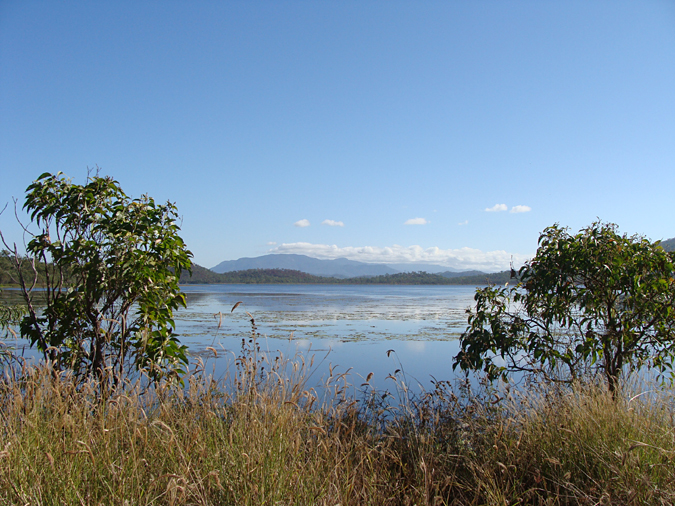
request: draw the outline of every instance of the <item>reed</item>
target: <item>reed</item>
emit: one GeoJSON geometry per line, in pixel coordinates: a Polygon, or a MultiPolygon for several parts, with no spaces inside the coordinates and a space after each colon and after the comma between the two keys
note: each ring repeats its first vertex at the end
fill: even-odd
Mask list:
{"type": "Polygon", "coordinates": [[[163,384],[149,386],[141,377],[102,401],[94,383],[77,384],[68,374],[57,375],[46,366],[28,367],[0,381],[0,504],[63,505],[67,504],[172,505],[353,505],[548,504],[675,504],[675,431],[673,390],[627,384],[616,400],[598,384],[579,384],[565,390],[549,386],[521,390],[485,385],[474,389],[467,383],[438,382],[435,390],[413,398],[400,381],[389,395],[369,388],[358,398],[350,397],[350,377],[331,374],[320,391],[307,387],[313,365],[311,358],[274,355],[260,352],[254,336],[246,340],[227,377],[217,381],[202,362],[188,375],[184,388],[163,384]]]}

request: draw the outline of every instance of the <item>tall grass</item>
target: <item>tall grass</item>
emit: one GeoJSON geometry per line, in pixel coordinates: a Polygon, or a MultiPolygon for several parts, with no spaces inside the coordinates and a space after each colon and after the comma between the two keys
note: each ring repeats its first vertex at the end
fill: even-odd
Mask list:
{"type": "Polygon", "coordinates": [[[644,392],[638,384],[626,385],[616,400],[599,384],[578,385],[563,390],[551,387],[527,390],[481,388],[472,390],[468,384],[437,383],[436,389],[413,399],[402,386],[391,396],[371,390],[358,399],[349,397],[349,376],[330,376],[320,392],[306,386],[312,362],[260,354],[254,338],[246,343],[228,378],[217,382],[200,367],[187,378],[185,388],[163,385],[149,387],[139,380],[102,401],[95,383],[76,384],[67,374],[55,374],[46,366],[26,368],[15,376],[7,374],[0,384],[0,504],[58,505],[89,504],[145,505],[149,504],[334,505],[566,504],[675,504],[675,427],[672,389],[644,392]]]}

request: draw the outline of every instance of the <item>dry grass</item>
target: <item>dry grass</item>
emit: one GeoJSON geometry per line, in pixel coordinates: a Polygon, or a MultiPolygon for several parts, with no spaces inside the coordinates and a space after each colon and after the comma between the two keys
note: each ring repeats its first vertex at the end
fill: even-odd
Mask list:
{"type": "Polygon", "coordinates": [[[56,376],[45,367],[26,369],[19,377],[1,382],[0,504],[104,504],[133,505],[158,504],[334,505],[565,504],[675,504],[675,427],[671,390],[649,392],[634,398],[627,388],[616,402],[599,386],[587,385],[561,391],[551,387],[520,393],[484,389],[477,393],[441,382],[435,391],[413,400],[401,389],[396,403],[374,391],[357,401],[346,396],[348,377],[331,377],[321,395],[304,385],[311,364],[258,354],[253,340],[238,361],[228,382],[215,382],[201,370],[188,377],[185,389],[163,386],[143,389],[139,382],[101,402],[94,384],[77,385],[66,375],[56,376]]]}

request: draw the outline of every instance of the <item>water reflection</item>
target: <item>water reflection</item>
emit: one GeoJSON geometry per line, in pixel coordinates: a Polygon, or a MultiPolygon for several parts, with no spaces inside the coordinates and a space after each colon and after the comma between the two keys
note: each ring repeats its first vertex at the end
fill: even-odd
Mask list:
{"type": "MultiPolygon", "coordinates": [[[[193,362],[198,358],[209,361],[209,367],[219,376],[225,375],[241,349],[242,339],[251,336],[250,313],[255,319],[261,349],[270,354],[281,354],[285,357],[303,356],[307,360],[313,355],[317,364],[313,378],[318,386],[331,366],[336,374],[349,371],[357,385],[370,373],[374,373],[371,382],[378,389],[392,388],[385,377],[399,369],[407,376],[409,386],[419,383],[428,389],[432,377],[439,380],[452,378],[452,358],[458,351],[458,336],[466,327],[466,309],[472,305],[475,287],[455,286],[355,286],[307,285],[189,285],[182,287],[187,299],[187,308],[176,313],[176,331],[182,343],[188,346],[193,362]],[[231,308],[241,300],[241,305],[232,313],[231,308]],[[218,359],[214,360],[213,351],[207,348],[218,350],[218,359]]],[[[16,346],[24,356],[37,356],[34,350],[26,350],[27,341],[10,339],[4,342],[16,346]]],[[[4,290],[1,297],[15,297],[14,291],[4,290]]]]}
{"type": "MultiPolygon", "coordinates": [[[[450,379],[452,358],[457,352],[459,335],[466,327],[466,309],[472,304],[475,287],[449,286],[374,286],[254,285],[203,285],[185,287],[189,306],[177,315],[177,330],[183,343],[187,344],[193,354],[205,357],[211,354],[206,348],[214,347],[227,357],[236,356],[241,346],[241,339],[251,333],[250,313],[255,319],[261,348],[272,354],[282,354],[286,357],[313,355],[323,360],[315,373],[319,380],[331,366],[338,374],[349,370],[354,383],[360,383],[370,372],[374,373],[371,382],[379,390],[389,387],[385,378],[398,369],[404,372],[413,386],[418,383],[428,388],[432,379],[450,379]],[[239,301],[243,303],[233,312],[229,311],[239,301]]],[[[215,364],[217,373],[224,373],[229,365],[220,359],[215,364]]]]}

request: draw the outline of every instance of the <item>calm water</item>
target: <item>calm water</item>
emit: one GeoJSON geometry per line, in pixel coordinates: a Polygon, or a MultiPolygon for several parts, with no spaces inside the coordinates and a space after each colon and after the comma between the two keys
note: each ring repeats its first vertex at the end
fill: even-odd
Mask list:
{"type": "MultiPolygon", "coordinates": [[[[400,368],[406,376],[408,385],[414,388],[418,383],[428,389],[432,377],[441,380],[452,378],[452,358],[457,352],[459,335],[466,327],[466,309],[472,305],[475,287],[459,286],[378,286],[290,285],[186,285],[181,288],[186,293],[188,306],[176,314],[176,332],[182,343],[188,345],[192,357],[208,358],[209,369],[214,368],[217,375],[224,375],[241,349],[242,339],[251,337],[250,313],[255,320],[261,348],[273,354],[282,353],[286,358],[302,354],[308,361],[313,355],[316,366],[311,380],[319,385],[331,366],[338,374],[350,370],[352,384],[359,384],[370,372],[374,373],[371,383],[379,389],[393,388],[384,378],[400,368]],[[217,349],[219,358],[215,361],[209,347],[217,349]],[[230,311],[236,302],[241,302],[237,309],[230,311]]],[[[12,291],[4,290],[3,298],[13,296],[12,291]]],[[[26,343],[17,341],[19,348],[26,343]]]]}
{"type": "MultiPolygon", "coordinates": [[[[475,287],[457,286],[357,286],[309,285],[194,285],[182,287],[187,295],[188,307],[178,313],[176,322],[181,341],[196,355],[213,356],[207,347],[218,349],[219,355],[236,356],[241,348],[241,339],[250,336],[251,324],[247,311],[254,317],[262,348],[272,353],[281,352],[287,357],[300,353],[307,357],[314,355],[316,362],[322,361],[315,374],[317,382],[327,373],[329,366],[342,373],[351,368],[354,383],[361,383],[361,378],[374,373],[371,382],[378,388],[387,388],[386,376],[401,368],[407,376],[409,384],[414,387],[417,382],[428,388],[433,377],[439,380],[452,378],[452,357],[457,353],[458,337],[466,327],[466,309],[472,305],[475,287]],[[243,302],[232,312],[232,308],[236,302],[243,302]]],[[[222,372],[226,366],[225,361],[218,360],[218,371],[222,372]]]]}

